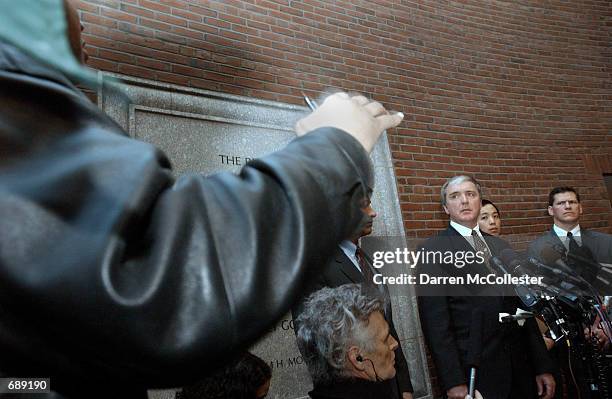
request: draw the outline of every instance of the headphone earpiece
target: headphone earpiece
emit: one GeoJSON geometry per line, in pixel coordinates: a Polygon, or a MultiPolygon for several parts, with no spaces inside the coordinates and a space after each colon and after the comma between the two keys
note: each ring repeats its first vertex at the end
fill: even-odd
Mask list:
{"type": "Polygon", "coordinates": [[[364,359],[363,358],[361,355],[358,355],[356,358],[357,361],[359,362],[363,362],[364,359]]]}

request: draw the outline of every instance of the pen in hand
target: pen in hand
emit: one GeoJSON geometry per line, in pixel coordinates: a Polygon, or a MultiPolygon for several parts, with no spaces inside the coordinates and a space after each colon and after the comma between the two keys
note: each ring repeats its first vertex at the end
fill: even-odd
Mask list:
{"type": "Polygon", "coordinates": [[[309,108],[313,111],[317,109],[318,107],[317,103],[306,95],[303,91],[302,93],[303,97],[305,101],[309,108]]]}

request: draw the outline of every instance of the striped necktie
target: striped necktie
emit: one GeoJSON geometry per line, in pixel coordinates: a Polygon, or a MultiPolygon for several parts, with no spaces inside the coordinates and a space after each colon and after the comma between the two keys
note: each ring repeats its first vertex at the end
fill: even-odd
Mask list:
{"type": "Polygon", "coordinates": [[[483,240],[478,234],[476,230],[472,230],[471,234],[476,251],[482,253],[484,258],[484,265],[489,271],[494,272],[490,265],[490,260],[492,256],[487,246],[483,240]]]}
{"type": "Polygon", "coordinates": [[[359,246],[357,246],[355,254],[357,260],[366,284],[371,286],[375,285],[374,280],[373,282],[374,275],[371,269],[367,263],[359,246]]]}

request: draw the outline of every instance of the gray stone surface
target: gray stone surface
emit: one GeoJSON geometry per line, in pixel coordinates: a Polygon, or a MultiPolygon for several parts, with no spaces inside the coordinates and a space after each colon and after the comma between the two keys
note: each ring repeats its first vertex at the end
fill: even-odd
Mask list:
{"type": "MultiPolygon", "coordinates": [[[[284,104],[165,84],[116,75],[100,74],[103,83],[111,76],[122,79],[121,90],[109,90],[105,83],[98,94],[98,103],[101,108],[127,130],[132,137],[155,144],[167,154],[173,165],[175,174],[194,173],[209,174],[224,170],[238,172],[248,158],[258,157],[282,148],[294,137],[293,128],[296,121],[309,110],[305,107],[284,104]]],[[[297,349],[290,315],[287,316],[251,349],[273,367],[273,379],[269,398],[304,398],[311,386],[306,368],[297,349]]],[[[384,134],[372,154],[376,183],[372,202],[379,215],[374,224],[376,239],[372,241],[372,248],[392,249],[406,244],[393,167],[387,138],[384,134]]],[[[395,320],[410,368],[417,398],[431,398],[431,391],[412,286],[390,286],[395,320]]],[[[166,399],[174,397],[173,391],[150,391],[150,398],[166,399]]],[[[383,271],[383,275],[394,275],[401,272],[397,264],[383,271]]]]}

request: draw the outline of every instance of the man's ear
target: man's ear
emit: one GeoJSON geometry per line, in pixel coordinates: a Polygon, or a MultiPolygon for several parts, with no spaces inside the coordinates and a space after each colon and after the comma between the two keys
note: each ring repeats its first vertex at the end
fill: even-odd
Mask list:
{"type": "Polygon", "coordinates": [[[548,206],[548,212],[549,216],[553,216],[553,208],[552,206],[548,206]]]}
{"type": "Polygon", "coordinates": [[[446,205],[443,205],[443,208],[446,214],[449,215],[450,215],[450,214],[446,205]]]}
{"type": "Polygon", "coordinates": [[[347,357],[349,362],[352,366],[355,369],[361,371],[365,370],[365,367],[363,363],[363,358],[361,354],[361,351],[359,347],[353,345],[348,349],[347,353],[347,357]],[[362,358],[359,361],[358,358],[362,358]]]}

